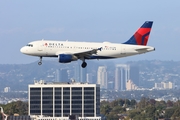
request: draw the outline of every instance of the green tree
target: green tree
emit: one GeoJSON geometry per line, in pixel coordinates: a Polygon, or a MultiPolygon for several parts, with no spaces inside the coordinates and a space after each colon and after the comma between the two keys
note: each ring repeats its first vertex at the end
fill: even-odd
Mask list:
{"type": "Polygon", "coordinates": [[[26,102],[19,101],[15,102],[9,103],[4,106],[4,113],[9,114],[7,115],[12,115],[16,113],[20,115],[28,115],[28,103],[26,102]]]}
{"type": "Polygon", "coordinates": [[[139,109],[144,109],[147,105],[148,107],[148,103],[149,99],[144,97],[142,97],[140,101],[137,105],[139,109]]]}
{"type": "Polygon", "coordinates": [[[126,112],[126,109],[124,107],[120,106],[117,106],[113,108],[112,111],[113,112],[116,114],[120,114],[126,112]]]}
{"type": "Polygon", "coordinates": [[[179,120],[180,118],[180,107],[176,108],[176,109],[172,116],[173,119],[178,119],[179,120]]]}
{"type": "Polygon", "coordinates": [[[154,119],[156,108],[154,106],[150,106],[145,109],[146,113],[146,117],[152,119],[154,119]]]}
{"type": "Polygon", "coordinates": [[[129,113],[129,117],[132,119],[136,117],[136,116],[141,114],[141,111],[139,110],[131,110],[129,113]]]}
{"type": "Polygon", "coordinates": [[[137,104],[136,100],[132,99],[130,102],[130,106],[132,107],[136,105],[137,104]]]}
{"type": "Polygon", "coordinates": [[[167,104],[166,106],[166,102],[164,101],[156,101],[155,106],[157,110],[162,111],[164,109],[165,111],[167,104]]]}
{"type": "Polygon", "coordinates": [[[112,107],[118,106],[119,105],[118,100],[115,100],[111,102],[110,105],[112,107]]]}
{"type": "Polygon", "coordinates": [[[167,104],[167,107],[172,107],[173,106],[173,102],[169,100],[168,100],[166,104],[167,104]]]}
{"type": "Polygon", "coordinates": [[[165,110],[164,118],[171,118],[174,113],[175,109],[173,108],[169,108],[165,110]]]}
{"type": "Polygon", "coordinates": [[[132,119],[135,120],[146,120],[146,116],[143,112],[142,114],[138,114],[132,119]]]}
{"type": "Polygon", "coordinates": [[[100,110],[101,114],[102,114],[106,116],[108,115],[111,110],[110,106],[107,104],[102,106],[101,105],[100,110]]]}
{"type": "Polygon", "coordinates": [[[123,106],[125,104],[125,100],[121,99],[116,100],[118,101],[118,105],[123,106]]]}
{"type": "Polygon", "coordinates": [[[119,117],[116,113],[112,112],[109,112],[111,113],[107,115],[107,120],[118,120],[119,118],[119,117]]]}

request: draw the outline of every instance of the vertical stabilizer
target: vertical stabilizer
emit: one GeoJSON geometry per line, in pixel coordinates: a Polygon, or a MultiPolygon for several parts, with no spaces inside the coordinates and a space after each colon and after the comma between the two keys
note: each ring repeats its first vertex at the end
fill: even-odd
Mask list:
{"type": "Polygon", "coordinates": [[[138,45],[142,45],[146,46],[146,45],[148,41],[149,36],[151,31],[151,26],[152,28],[153,21],[146,21],[135,33],[129,40],[122,44],[127,44],[138,45]]]}

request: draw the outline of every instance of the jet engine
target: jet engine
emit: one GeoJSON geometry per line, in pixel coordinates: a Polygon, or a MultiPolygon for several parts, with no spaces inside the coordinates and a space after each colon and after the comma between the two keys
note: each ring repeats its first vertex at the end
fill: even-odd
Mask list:
{"type": "Polygon", "coordinates": [[[58,58],[60,63],[69,63],[69,62],[78,60],[79,59],[75,56],[71,54],[59,54],[58,58]]]}

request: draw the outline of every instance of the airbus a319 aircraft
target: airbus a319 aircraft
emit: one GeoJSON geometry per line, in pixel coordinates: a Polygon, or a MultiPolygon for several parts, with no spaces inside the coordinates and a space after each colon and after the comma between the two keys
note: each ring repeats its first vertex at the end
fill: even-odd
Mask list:
{"type": "Polygon", "coordinates": [[[153,22],[151,21],[146,21],[135,33],[130,39],[125,42],[121,44],[115,43],[105,42],[101,43],[95,42],[82,42],[62,41],[43,40],[39,40],[28,43],[28,44],[20,49],[20,50],[23,54],[40,57],[40,61],[38,63],[40,66],[42,63],[42,58],[45,57],[57,57],[59,62],[62,63],[68,63],[72,61],[75,61],[79,59],[82,60],[82,65],[81,65],[84,69],[87,65],[88,64],[84,61],[87,59],[109,59],[125,57],[144,53],[152,51],[156,50],[155,49],[155,48],[150,46],[146,46],[147,44],[151,29],[153,22]]]}

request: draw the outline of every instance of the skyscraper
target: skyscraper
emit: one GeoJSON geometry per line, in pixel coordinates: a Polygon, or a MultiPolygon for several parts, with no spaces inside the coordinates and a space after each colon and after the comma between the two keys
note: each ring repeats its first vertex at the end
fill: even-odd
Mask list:
{"type": "Polygon", "coordinates": [[[87,75],[86,77],[87,71],[87,67],[85,68],[80,67],[80,82],[86,83],[87,81],[87,75]]]}
{"type": "Polygon", "coordinates": [[[67,69],[60,69],[59,74],[59,82],[69,82],[68,76],[67,69]]]}
{"type": "Polygon", "coordinates": [[[129,65],[125,64],[118,64],[116,65],[115,74],[115,90],[126,90],[126,82],[128,81],[129,77],[129,65]]]}
{"type": "Polygon", "coordinates": [[[87,81],[88,83],[92,83],[93,82],[93,78],[92,73],[87,73],[86,75],[87,81]]]}
{"type": "Polygon", "coordinates": [[[56,69],[55,82],[59,82],[60,78],[60,70],[58,69],[56,69]]]}
{"type": "Polygon", "coordinates": [[[74,78],[76,82],[81,82],[86,83],[87,81],[87,75],[86,77],[87,72],[87,68],[83,68],[79,66],[81,65],[77,62],[76,66],[75,64],[74,73],[74,78]]]}
{"type": "Polygon", "coordinates": [[[139,67],[135,65],[130,65],[130,70],[129,71],[130,75],[129,73],[129,79],[137,86],[139,86],[139,67]]]}
{"type": "Polygon", "coordinates": [[[74,67],[74,78],[76,82],[80,82],[80,64],[77,62],[74,67]]]}
{"type": "Polygon", "coordinates": [[[108,89],[107,88],[107,75],[106,66],[100,66],[98,67],[97,76],[97,84],[100,84],[100,88],[108,89]]]}

